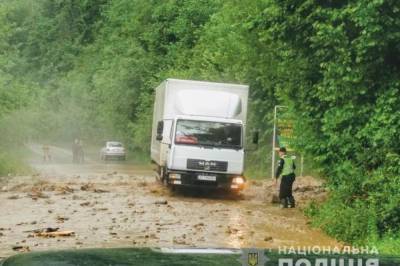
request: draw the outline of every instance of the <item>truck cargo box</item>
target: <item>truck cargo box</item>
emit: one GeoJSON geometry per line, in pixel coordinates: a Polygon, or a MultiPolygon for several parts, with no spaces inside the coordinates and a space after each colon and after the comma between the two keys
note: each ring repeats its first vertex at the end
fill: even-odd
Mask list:
{"type": "Polygon", "coordinates": [[[233,119],[240,120],[245,126],[247,112],[248,86],[235,84],[209,82],[173,79],[167,79],[158,86],[155,91],[155,98],[152,129],[151,159],[159,165],[164,165],[163,158],[167,158],[163,153],[167,152],[165,145],[168,145],[168,138],[171,128],[173,119],[180,115],[203,117],[233,119]],[[164,121],[163,142],[156,140],[158,121],[164,121]]]}

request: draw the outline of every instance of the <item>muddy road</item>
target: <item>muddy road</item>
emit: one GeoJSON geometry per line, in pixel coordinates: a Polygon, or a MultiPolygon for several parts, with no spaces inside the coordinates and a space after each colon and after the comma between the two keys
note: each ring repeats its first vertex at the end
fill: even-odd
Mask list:
{"type": "Polygon", "coordinates": [[[37,174],[30,176],[10,177],[0,185],[0,257],[5,257],[21,251],[33,251],[63,249],[107,247],[212,247],[239,248],[244,247],[277,248],[281,246],[340,246],[337,242],[317,230],[310,228],[307,220],[300,210],[311,198],[322,199],[326,193],[319,182],[309,177],[298,178],[294,189],[299,208],[295,209],[282,210],[271,203],[271,197],[275,190],[272,181],[251,181],[240,199],[224,195],[185,191],[171,192],[156,181],[150,166],[139,166],[121,162],[102,162],[95,158],[87,158],[85,164],[77,165],[71,163],[71,155],[69,151],[58,147],[51,147],[52,163],[42,163],[40,146],[31,145],[34,155],[30,161],[37,174]],[[73,235],[61,237],[46,237],[35,234],[34,230],[44,228],[58,228],[58,231],[74,231],[73,235]]]}

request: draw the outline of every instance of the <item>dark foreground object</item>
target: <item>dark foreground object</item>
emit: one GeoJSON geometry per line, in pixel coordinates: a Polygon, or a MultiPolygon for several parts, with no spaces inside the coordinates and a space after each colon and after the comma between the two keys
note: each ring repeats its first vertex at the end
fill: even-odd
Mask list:
{"type": "MultiPolygon", "coordinates": [[[[44,252],[35,252],[22,254],[11,257],[0,263],[0,266],[48,266],[52,265],[63,266],[79,265],[102,266],[110,266],[147,265],[151,266],[160,265],[166,265],[170,266],[177,265],[204,265],[227,266],[242,265],[243,259],[248,259],[247,257],[240,259],[241,256],[237,254],[178,254],[164,253],[147,248],[141,248],[137,249],[131,248],[120,248],[116,249],[95,249],[77,250],[44,252]]],[[[366,265],[365,263],[368,258],[379,259],[379,266],[400,266],[400,257],[370,256],[328,255],[321,254],[317,255],[308,254],[306,255],[282,255],[275,252],[265,252],[267,260],[266,266],[279,265],[279,259],[288,259],[293,260],[293,266],[297,261],[306,259],[314,266],[317,259],[329,259],[328,266],[332,259],[337,260],[337,264],[339,259],[345,259],[345,265],[357,265],[357,259],[363,260],[362,265],[366,265]],[[353,259],[355,264],[348,264],[349,259],[353,259]]]]}
{"type": "Polygon", "coordinates": [[[151,266],[160,265],[210,265],[221,266],[240,265],[237,260],[238,256],[231,255],[201,254],[167,254],[155,251],[151,249],[145,248],[133,249],[135,248],[119,248],[117,249],[97,249],[75,250],[44,252],[35,252],[22,254],[11,257],[5,260],[0,266],[51,266],[55,265],[60,266],[84,265],[97,266],[110,266],[147,265],[151,266]]]}

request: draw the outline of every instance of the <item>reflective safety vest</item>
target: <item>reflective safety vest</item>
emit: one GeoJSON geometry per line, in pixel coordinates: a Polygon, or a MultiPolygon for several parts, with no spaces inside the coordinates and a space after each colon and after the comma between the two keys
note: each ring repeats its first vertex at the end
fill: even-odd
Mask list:
{"type": "Polygon", "coordinates": [[[288,175],[294,173],[293,162],[294,162],[292,157],[290,156],[285,155],[281,158],[284,160],[284,164],[282,172],[281,176],[282,175],[288,175]]]}

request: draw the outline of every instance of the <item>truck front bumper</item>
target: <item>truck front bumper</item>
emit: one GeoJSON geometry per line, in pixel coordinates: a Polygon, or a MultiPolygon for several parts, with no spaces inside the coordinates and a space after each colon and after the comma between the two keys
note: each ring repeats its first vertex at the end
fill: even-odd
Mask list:
{"type": "Polygon", "coordinates": [[[239,191],[245,188],[246,181],[245,177],[241,175],[237,175],[218,173],[203,172],[189,171],[170,171],[168,175],[168,183],[172,185],[180,186],[193,187],[200,187],[207,188],[235,190],[239,191]]]}

